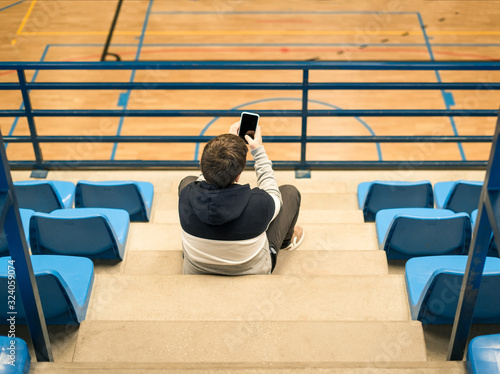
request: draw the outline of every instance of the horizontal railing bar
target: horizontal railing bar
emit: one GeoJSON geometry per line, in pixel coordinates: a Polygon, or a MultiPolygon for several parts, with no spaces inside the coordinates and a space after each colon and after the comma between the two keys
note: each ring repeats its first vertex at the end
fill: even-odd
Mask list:
{"type": "MultiPolygon", "coordinates": [[[[399,170],[403,169],[407,170],[426,169],[483,169],[487,166],[487,161],[421,161],[417,162],[411,161],[306,161],[305,167],[309,169],[378,169],[399,170]]],[[[44,169],[50,170],[106,168],[120,169],[169,168],[199,168],[199,161],[183,160],[178,161],[162,160],[152,160],[148,161],[142,160],[93,160],[77,161],[54,160],[50,161],[44,161],[41,166],[44,169]]],[[[301,165],[299,161],[273,161],[273,167],[276,169],[298,169],[301,165]]],[[[31,169],[37,165],[34,161],[15,161],[10,161],[10,165],[12,169],[31,169]]],[[[250,167],[254,164],[250,162],[246,165],[250,167]]]]}
{"type": "Polygon", "coordinates": [[[0,83],[0,90],[20,90],[21,88],[21,87],[19,83],[0,83]]]}
{"type": "MultiPolygon", "coordinates": [[[[300,83],[231,82],[223,83],[218,82],[200,83],[178,82],[173,83],[165,82],[152,83],[150,82],[71,82],[46,82],[42,83],[29,83],[25,86],[31,90],[123,90],[127,89],[148,90],[301,90],[305,87],[300,83]]],[[[500,89],[500,83],[458,82],[439,83],[427,82],[341,82],[331,83],[310,83],[307,89],[316,90],[332,89],[343,90],[455,90],[496,90],[500,89]]],[[[17,90],[21,88],[18,83],[0,83],[0,90],[17,90]]]]}
{"type": "MultiPolygon", "coordinates": [[[[232,110],[34,110],[31,114],[35,117],[240,117],[242,111],[232,110]]],[[[259,110],[258,113],[262,116],[278,116],[301,117],[301,110],[259,110]]]]}
{"type": "MultiPolygon", "coordinates": [[[[26,85],[28,89],[47,90],[109,90],[113,89],[122,90],[128,89],[147,90],[189,90],[193,89],[200,90],[255,90],[259,89],[264,90],[300,90],[304,88],[301,83],[265,83],[239,82],[223,83],[217,82],[201,83],[177,82],[173,83],[163,82],[159,83],[143,82],[96,82],[92,83],[66,82],[64,83],[31,83],[26,85]]],[[[8,89],[13,89],[9,83],[8,89]]],[[[4,87],[0,84],[0,90],[4,87]]],[[[15,89],[19,89],[18,85],[15,89]]]]}
{"type": "MultiPolygon", "coordinates": [[[[35,117],[239,117],[242,111],[232,110],[120,110],[35,110],[31,113],[35,117]]],[[[310,110],[306,112],[309,117],[436,117],[447,116],[492,117],[497,117],[497,110],[431,110],[427,109],[375,110],[354,109],[350,110],[310,110]]],[[[302,117],[302,111],[298,110],[258,110],[259,115],[263,117],[302,117]]],[[[26,113],[21,110],[0,110],[0,117],[26,117],[26,113]]]]}
{"type": "Polygon", "coordinates": [[[0,110],[0,118],[3,117],[25,117],[26,115],[26,114],[24,110],[0,110]]]}
{"type": "MultiPolygon", "coordinates": [[[[306,161],[306,167],[311,169],[320,168],[359,169],[395,169],[399,170],[428,169],[440,169],[457,168],[455,169],[465,168],[484,169],[487,165],[487,161],[413,161],[407,160],[409,161],[306,161]]],[[[273,160],[273,166],[275,163],[273,160]]]]}
{"type": "MultiPolygon", "coordinates": [[[[485,142],[491,142],[493,138],[492,136],[307,136],[307,143],[413,143],[417,142],[422,143],[430,143],[428,142],[443,143],[470,142],[470,143],[485,142]]],[[[265,136],[264,139],[268,141],[265,136]]]]}
{"type": "MultiPolygon", "coordinates": [[[[424,143],[428,142],[447,143],[467,142],[471,143],[488,142],[492,142],[492,136],[309,136],[305,139],[310,143],[412,143],[419,142],[424,143]]],[[[207,142],[215,137],[213,136],[97,136],[38,136],[37,139],[40,143],[76,143],[80,142],[101,143],[184,143],[207,142]]],[[[300,136],[263,136],[264,142],[277,143],[300,143],[302,139],[300,136]]],[[[3,140],[7,143],[31,143],[31,137],[27,136],[5,136],[3,140]]]]}
{"type": "MultiPolygon", "coordinates": [[[[242,111],[232,110],[124,110],[33,110],[32,115],[35,117],[239,117],[242,111]]],[[[412,109],[410,110],[364,110],[354,109],[352,110],[309,110],[306,114],[310,117],[351,117],[355,116],[362,117],[430,117],[453,116],[488,117],[497,117],[497,110],[429,110],[425,109],[417,110],[412,109]]],[[[259,110],[258,112],[261,116],[276,117],[302,117],[302,111],[298,110],[259,110]]]]}
{"type": "Polygon", "coordinates": [[[334,61],[122,61],[116,62],[7,62],[0,63],[0,70],[225,70],[229,69],[236,70],[300,70],[304,69],[313,70],[500,70],[500,62],[494,61],[348,61],[344,62],[334,61]]]}
{"type": "Polygon", "coordinates": [[[500,83],[455,82],[442,82],[438,83],[428,82],[364,82],[360,83],[356,82],[342,82],[334,83],[309,83],[308,88],[317,90],[322,89],[361,90],[437,90],[481,90],[485,89],[492,90],[496,90],[500,89],[500,83]]]}
{"type": "MultiPolygon", "coordinates": [[[[170,143],[186,143],[207,142],[216,136],[97,136],[76,136],[41,136],[37,137],[37,140],[42,143],[77,143],[81,142],[100,143],[170,143]]],[[[3,140],[7,143],[30,143],[32,139],[28,136],[5,136],[3,140]]],[[[295,142],[289,139],[283,142],[295,142]]],[[[300,136],[295,138],[300,139],[300,136]]]]}

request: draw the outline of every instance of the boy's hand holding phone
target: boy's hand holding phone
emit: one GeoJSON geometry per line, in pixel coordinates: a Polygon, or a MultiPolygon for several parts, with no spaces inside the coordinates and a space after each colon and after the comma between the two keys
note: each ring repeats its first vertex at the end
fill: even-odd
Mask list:
{"type": "Polygon", "coordinates": [[[230,128],[229,133],[240,136],[248,144],[251,150],[255,149],[262,145],[262,138],[260,128],[258,125],[259,115],[254,113],[246,112],[242,112],[241,116],[240,121],[234,124],[230,128]]]}
{"type": "Polygon", "coordinates": [[[248,144],[250,149],[253,150],[261,146],[262,146],[262,139],[260,126],[257,126],[253,140],[249,135],[245,135],[245,140],[246,140],[248,144]]]}
{"type": "Polygon", "coordinates": [[[238,121],[231,125],[230,130],[229,128],[229,133],[237,136],[239,135],[240,121],[238,121]]]}
{"type": "Polygon", "coordinates": [[[238,135],[248,143],[246,139],[246,135],[249,135],[253,139],[257,128],[259,120],[259,115],[255,113],[246,112],[242,112],[240,120],[240,127],[238,135]]]}

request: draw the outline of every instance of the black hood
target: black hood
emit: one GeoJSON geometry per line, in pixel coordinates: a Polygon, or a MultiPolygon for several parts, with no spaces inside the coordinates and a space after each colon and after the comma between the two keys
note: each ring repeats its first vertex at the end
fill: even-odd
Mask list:
{"type": "Polygon", "coordinates": [[[234,184],[228,187],[220,189],[203,181],[193,183],[186,187],[190,187],[188,191],[188,199],[195,213],[202,223],[213,225],[221,225],[232,221],[238,218],[242,213],[248,204],[252,196],[252,192],[248,184],[244,185],[234,184]]]}

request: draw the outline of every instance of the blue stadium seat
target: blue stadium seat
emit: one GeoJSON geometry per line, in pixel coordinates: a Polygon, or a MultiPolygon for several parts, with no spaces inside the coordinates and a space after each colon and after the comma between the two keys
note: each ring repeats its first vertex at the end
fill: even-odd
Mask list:
{"type": "Polygon", "coordinates": [[[500,374],[500,334],[492,334],[494,335],[478,336],[471,340],[468,346],[467,359],[468,374],[500,374]]]}
{"type": "Polygon", "coordinates": [[[128,213],[124,210],[118,209],[94,208],[58,209],[49,214],[36,213],[31,217],[30,226],[30,241],[32,254],[54,254],[82,256],[94,259],[114,259],[123,260],[130,225],[128,213]]]}
{"type": "Polygon", "coordinates": [[[0,373],[5,374],[29,374],[31,359],[28,347],[25,341],[19,338],[14,337],[0,336],[0,373]]]}
{"type": "Polygon", "coordinates": [[[375,214],[382,209],[418,207],[425,208],[432,208],[434,204],[433,199],[432,185],[429,181],[409,182],[379,181],[373,181],[371,182],[363,182],[358,185],[358,198],[359,208],[363,210],[364,218],[366,222],[373,222],[375,219],[375,214]]]}
{"type": "Polygon", "coordinates": [[[138,221],[147,222],[150,218],[154,192],[154,188],[152,184],[148,182],[126,181],[115,181],[93,182],[83,180],[78,182],[76,188],[75,207],[97,207],[123,209],[129,212],[131,221],[138,221]]]}
{"type": "Polygon", "coordinates": [[[434,185],[434,190],[436,206],[438,208],[449,209],[455,212],[465,212],[470,215],[472,211],[478,208],[479,201],[481,190],[483,185],[483,181],[472,181],[458,180],[460,181],[439,182],[434,185]]]}
{"type": "MultiPolygon", "coordinates": [[[[494,257],[500,257],[499,250],[498,252],[497,246],[494,240],[493,234],[491,235],[487,256],[494,257]]],[[[476,208],[471,214],[471,218],[472,226],[474,227],[476,223],[477,219],[478,210],[476,208]]]]}
{"type": "Polygon", "coordinates": [[[376,226],[379,248],[385,250],[388,259],[406,259],[418,256],[453,254],[467,254],[470,245],[472,228],[469,215],[465,213],[455,213],[450,210],[426,208],[398,208],[380,210],[376,215],[376,226]]]}
{"type": "MultiPolygon", "coordinates": [[[[29,246],[29,225],[31,216],[35,213],[33,210],[27,209],[19,209],[24,232],[25,236],[28,246],[29,246]]],[[[4,230],[0,230],[0,257],[6,256],[10,255],[4,230]]]]}
{"type": "MultiPolygon", "coordinates": [[[[424,324],[453,324],[468,256],[456,256],[437,256],[412,258],[406,262],[406,287],[412,319],[420,321],[424,324]]],[[[500,298],[497,293],[500,288],[500,258],[487,257],[480,288],[474,313],[473,323],[500,323],[500,298]]]]}
{"type": "Polygon", "coordinates": [[[56,209],[64,209],[71,208],[73,205],[75,193],[75,186],[72,182],[58,181],[21,181],[17,182],[14,182],[15,191],[18,202],[20,208],[31,209],[37,212],[49,213],[56,209]]]}
{"type": "MultiPolygon", "coordinates": [[[[61,325],[66,324],[78,324],[85,319],[94,279],[94,265],[90,259],[71,256],[30,256],[40,296],[42,307],[47,324],[61,325]]],[[[0,319],[2,324],[9,324],[8,319],[12,310],[8,309],[8,274],[10,257],[1,257],[0,262],[0,300],[5,300],[0,306],[0,319]]],[[[19,291],[16,287],[15,294],[15,309],[17,313],[15,319],[17,324],[26,324],[25,313],[19,291]]]]}

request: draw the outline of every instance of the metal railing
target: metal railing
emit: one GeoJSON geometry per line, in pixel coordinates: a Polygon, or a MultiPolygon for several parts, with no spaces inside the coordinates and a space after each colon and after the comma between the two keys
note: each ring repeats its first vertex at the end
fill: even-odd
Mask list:
{"type": "MultiPolygon", "coordinates": [[[[496,117],[497,109],[480,109],[470,110],[448,109],[407,109],[393,110],[355,109],[343,110],[339,109],[313,110],[308,108],[309,93],[314,90],[441,90],[500,90],[500,82],[370,82],[310,82],[309,72],[313,70],[408,71],[500,71],[500,62],[318,62],[251,62],[224,61],[206,62],[142,62],[10,62],[0,63],[0,71],[11,70],[17,73],[18,82],[0,83],[0,91],[13,90],[20,91],[24,102],[19,110],[0,110],[0,117],[23,117],[27,119],[30,131],[30,136],[9,135],[4,137],[5,143],[32,143],[35,157],[33,161],[9,160],[13,169],[26,168],[41,169],[102,167],[100,168],[198,167],[198,160],[44,160],[40,143],[72,143],[92,141],[98,143],[204,143],[212,136],[102,136],[90,138],[85,136],[41,136],[37,134],[36,118],[46,117],[240,117],[241,110],[153,110],[149,109],[133,110],[107,110],[37,109],[32,107],[30,94],[32,90],[217,90],[285,90],[301,92],[301,110],[258,110],[259,116],[301,117],[301,133],[296,136],[269,136],[264,138],[265,142],[276,143],[300,143],[300,159],[296,161],[274,161],[275,167],[302,170],[318,168],[399,168],[402,161],[325,161],[307,160],[306,155],[307,145],[311,143],[439,143],[492,142],[492,136],[308,136],[308,118],[316,117],[496,117]],[[292,70],[302,72],[302,81],[294,83],[266,82],[256,83],[212,82],[208,83],[188,82],[95,82],[91,83],[77,82],[27,82],[26,71],[41,71],[45,70],[128,70],[132,72],[138,70],[292,70]]],[[[422,161],[412,164],[412,168],[486,168],[485,161],[422,161]]]]}
{"type": "Polygon", "coordinates": [[[497,206],[500,196],[500,112],[499,112],[484,181],[479,201],[477,219],[474,228],[473,238],[469,250],[467,263],[463,278],[449,346],[447,360],[462,361],[468,341],[476,304],[479,294],[483,273],[492,235],[497,247],[497,252],[500,247],[500,211],[497,206]]]}
{"type": "MultiPolygon", "coordinates": [[[[241,111],[231,110],[58,110],[36,109],[32,108],[30,90],[132,90],[136,89],[165,90],[297,90],[302,92],[302,110],[278,110],[281,116],[302,118],[301,136],[278,136],[266,137],[266,142],[285,143],[301,143],[300,161],[287,161],[275,162],[275,166],[305,170],[309,168],[339,168],[344,167],[379,168],[400,166],[400,161],[310,161],[306,159],[306,148],[308,143],[367,143],[396,142],[400,143],[421,142],[494,142],[479,207],[479,213],[462,288],[450,345],[448,359],[461,360],[463,355],[483,270],[489,239],[493,230],[495,239],[499,245],[500,230],[498,226],[499,216],[494,204],[498,199],[500,187],[500,153],[497,149],[500,131],[500,115],[497,122],[495,137],[483,136],[307,136],[308,117],[431,117],[442,116],[497,117],[497,109],[485,110],[427,110],[308,110],[308,93],[312,90],[500,90],[500,83],[417,83],[309,83],[309,70],[445,70],[464,71],[485,70],[500,71],[500,62],[355,62],[351,63],[329,62],[107,62],[103,63],[0,63],[0,69],[17,71],[18,83],[0,83],[0,90],[20,90],[23,100],[22,110],[0,110],[0,117],[26,117],[30,131],[30,136],[5,136],[5,141],[9,143],[32,143],[36,161],[9,161],[14,168],[51,169],[57,167],[174,167],[199,166],[197,161],[179,160],[175,161],[109,160],[47,161],[43,159],[40,143],[52,143],[89,141],[88,137],[76,136],[38,136],[35,119],[42,117],[239,117],[241,111]],[[298,70],[302,72],[302,83],[174,83],[160,82],[153,85],[141,82],[47,83],[27,82],[25,70],[150,70],[298,70]]],[[[128,143],[193,143],[204,142],[212,138],[207,136],[103,136],[95,138],[95,142],[128,143]]],[[[444,168],[487,167],[487,161],[423,161],[413,167],[440,167],[444,168]]],[[[46,333],[37,327],[38,356],[40,360],[51,360],[51,355],[46,333]]],[[[258,110],[261,116],[276,116],[275,110],[258,110]]],[[[4,190],[12,189],[11,175],[7,175],[4,190]]],[[[2,155],[4,171],[9,169],[4,151],[2,155]]],[[[15,228],[19,237],[20,217],[14,217],[17,222],[15,228]]],[[[38,313],[42,328],[44,324],[38,308],[38,312],[33,308],[32,315],[38,313]]],[[[2,218],[10,208],[7,204],[3,209],[2,218]]],[[[25,242],[24,247],[24,256],[27,252],[25,242]]]]}

